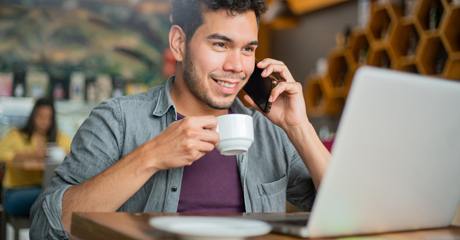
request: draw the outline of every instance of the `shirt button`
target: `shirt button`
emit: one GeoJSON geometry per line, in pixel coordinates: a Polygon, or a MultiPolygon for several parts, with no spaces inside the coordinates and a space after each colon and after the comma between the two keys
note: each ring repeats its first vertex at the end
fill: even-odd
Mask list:
{"type": "Polygon", "coordinates": [[[178,187],[175,186],[171,187],[171,191],[174,192],[178,191],[177,190],[177,188],[178,187]]]}

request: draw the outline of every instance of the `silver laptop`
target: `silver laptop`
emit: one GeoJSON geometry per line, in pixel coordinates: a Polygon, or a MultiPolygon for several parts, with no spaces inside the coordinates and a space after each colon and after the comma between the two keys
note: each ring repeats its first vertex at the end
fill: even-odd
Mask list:
{"type": "MultiPolygon", "coordinates": [[[[418,75],[370,67],[360,67],[355,76],[338,129],[329,166],[320,186],[312,211],[307,223],[303,222],[302,226],[279,222],[272,223],[275,231],[305,237],[330,237],[445,227],[451,224],[460,201],[460,82],[450,81],[418,75]]],[[[288,216],[284,218],[300,218],[305,216],[288,216]]]]}

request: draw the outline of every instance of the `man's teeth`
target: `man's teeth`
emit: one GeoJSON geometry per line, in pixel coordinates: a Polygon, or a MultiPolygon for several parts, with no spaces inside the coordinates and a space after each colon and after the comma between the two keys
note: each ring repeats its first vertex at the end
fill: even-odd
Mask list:
{"type": "Polygon", "coordinates": [[[219,81],[217,81],[217,83],[225,87],[230,88],[234,87],[236,84],[231,84],[227,82],[219,81]]]}

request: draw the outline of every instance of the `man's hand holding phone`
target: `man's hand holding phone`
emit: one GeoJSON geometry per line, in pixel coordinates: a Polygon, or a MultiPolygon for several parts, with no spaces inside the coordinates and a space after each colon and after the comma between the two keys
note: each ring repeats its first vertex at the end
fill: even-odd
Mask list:
{"type": "Polygon", "coordinates": [[[254,102],[252,98],[246,95],[244,98],[252,107],[260,111],[271,121],[282,128],[287,132],[291,127],[295,127],[304,124],[309,123],[308,116],[307,118],[305,103],[301,84],[295,81],[286,65],[283,62],[268,58],[256,64],[256,67],[263,69],[261,77],[265,78],[274,73],[276,73],[281,77],[275,88],[272,89],[268,100],[271,104],[271,111],[268,113],[263,112],[261,108],[254,102]]]}
{"type": "MultiPolygon", "coordinates": [[[[280,76],[280,81],[277,85],[271,92],[269,100],[272,104],[270,113],[265,113],[261,111],[269,120],[283,129],[286,133],[302,159],[310,174],[317,190],[319,188],[320,182],[325,171],[330,157],[330,153],[324,146],[317,135],[315,130],[309,121],[306,113],[306,109],[303,94],[302,85],[295,81],[287,67],[283,62],[272,59],[265,59],[258,63],[257,67],[264,69],[261,74],[263,78],[275,72],[280,76]]],[[[250,96],[244,96],[245,100],[254,108],[260,110],[250,96]]]]}

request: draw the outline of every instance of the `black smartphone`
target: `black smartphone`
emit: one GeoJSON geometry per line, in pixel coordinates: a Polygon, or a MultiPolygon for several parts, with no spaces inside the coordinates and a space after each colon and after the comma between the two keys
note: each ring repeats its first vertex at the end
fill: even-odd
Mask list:
{"type": "Polygon", "coordinates": [[[258,61],[256,59],[254,71],[250,77],[247,83],[243,88],[245,91],[252,99],[262,111],[266,113],[270,112],[271,108],[271,104],[268,100],[270,96],[272,89],[275,88],[279,81],[276,77],[271,74],[267,77],[262,77],[261,75],[264,69],[257,68],[258,61]]]}

